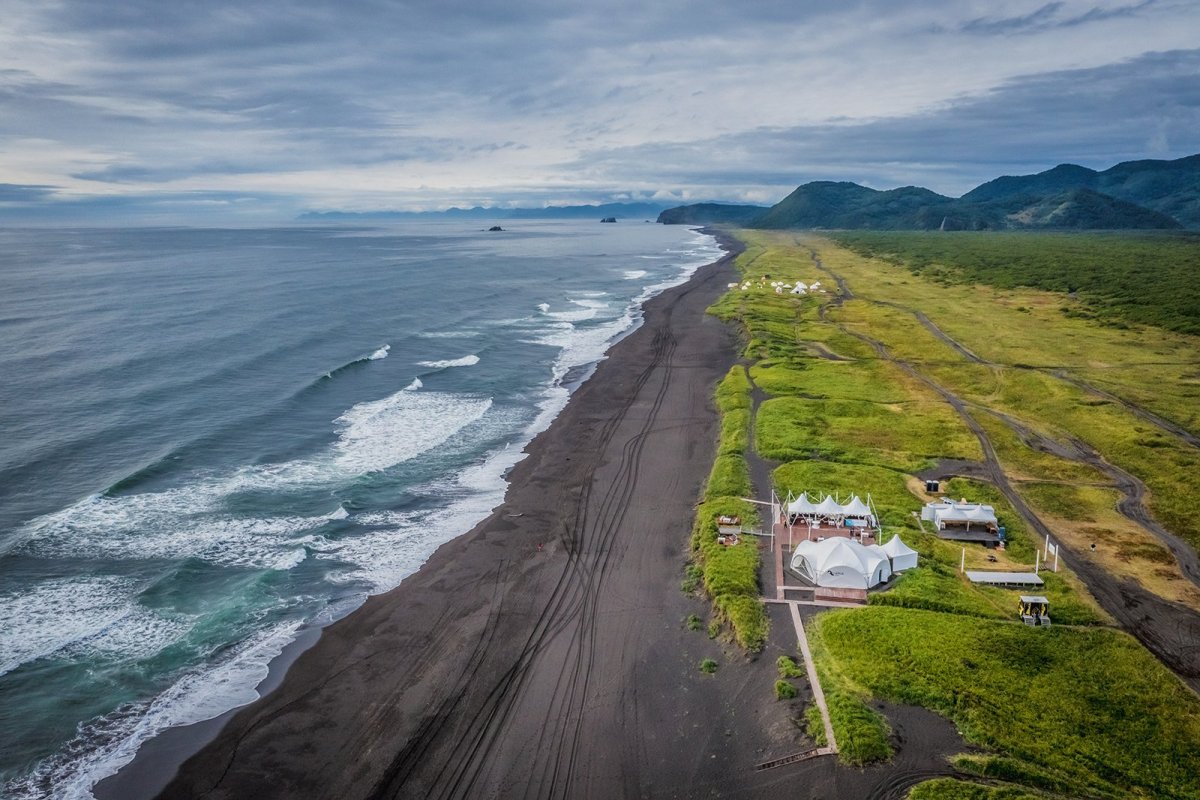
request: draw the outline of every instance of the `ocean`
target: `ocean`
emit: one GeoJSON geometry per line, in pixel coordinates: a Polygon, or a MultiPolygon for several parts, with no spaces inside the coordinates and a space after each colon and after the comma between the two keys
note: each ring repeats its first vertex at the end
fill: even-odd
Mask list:
{"type": "Polygon", "coordinates": [[[270,661],[304,628],[337,619],[412,574],[440,544],[467,531],[503,499],[505,474],[531,438],[546,427],[611,344],[639,324],[641,303],[721,255],[712,238],[676,225],[521,220],[494,234],[471,222],[407,222],[368,227],[0,229],[0,797],[80,798],[130,760],[142,743],[167,728],[205,720],[252,700],[270,661]]]}

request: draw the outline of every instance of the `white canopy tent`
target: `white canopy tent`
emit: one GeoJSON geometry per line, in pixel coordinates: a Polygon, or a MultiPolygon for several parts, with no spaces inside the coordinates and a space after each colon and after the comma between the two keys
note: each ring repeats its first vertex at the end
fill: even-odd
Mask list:
{"type": "Polygon", "coordinates": [[[869,589],[887,580],[892,575],[887,555],[877,546],[866,547],[850,539],[836,537],[818,541],[801,541],[793,553],[790,564],[793,570],[818,586],[830,588],[869,589]]]}
{"type": "Polygon", "coordinates": [[[835,517],[844,516],[843,506],[835,500],[832,495],[829,495],[816,506],[817,513],[823,516],[830,517],[835,517]]]}
{"type": "Polygon", "coordinates": [[[808,499],[807,493],[802,493],[798,498],[788,503],[787,508],[788,514],[792,516],[813,516],[817,515],[817,506],[808,499]]]}
{"type": "Polygon", "coordinates": [[[847,517],[862,518],[868,518],[872,516],[870,508],[861,500],[859,496],[855,495],[850,501],[842,507],[842,514],[847,517]]]}
{"type": "Polygon", "coordinates": [[[993,527],[997,525],[998,521],[992,506],[974,503],[958,502],[944,499],[940,502],[928,503],[922,511],[922,517],[935,523],[936,527],[940,529],[945,528],[947,524],[986,527],[993,527]]]}
{"type": "Polygon", "coordinates": [[[900,572],[918,565],[918,553],[903,542],[897,533],[893,538],[881,547],[891,561],[891,568],[893,572],[900,572]]]}

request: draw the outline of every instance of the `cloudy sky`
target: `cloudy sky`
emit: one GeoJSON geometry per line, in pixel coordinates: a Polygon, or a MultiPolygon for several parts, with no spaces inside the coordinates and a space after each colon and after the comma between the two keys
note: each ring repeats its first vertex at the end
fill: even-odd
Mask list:
{"type": "Polygon", "coordinates": [[[277,0],[0,0],[0,219],[39,215],[174,218],[205,214],[255,219],[289,218],[305,210],[439,209],[454,205],[542,205],[638,199],[774,202],[805,180],[854,180],[880,189],[915,183],[955,196],[996,175],[1035,172],[1065,161],[1101,168],[1136,158],[1175,158],[1200,152],[1200,2],[1193,0],[926,1],[728,0],[438,2],[277,0]]]}

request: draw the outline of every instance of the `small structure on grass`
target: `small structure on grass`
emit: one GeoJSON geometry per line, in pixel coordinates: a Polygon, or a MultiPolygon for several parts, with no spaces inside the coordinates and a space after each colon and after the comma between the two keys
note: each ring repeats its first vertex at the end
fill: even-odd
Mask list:
{"type": "Polygon", "coordinates": [[[918,553],[903,542],[898,533],[880,548],[888,555],[892,572],[897,573],[918,566],[918,553]]]}
{"type": "Polygon", "coordinates": [[[1021,595],[1019,602],[1019,614],[1027,626],[1049,626],[1051,622],[1048,612],[1049,602],[1047,598],[1040,596],[1021,595]]]}
{"type": "Polygon", "coordinates": [[[1045,581],[1036,574],[1031,572],[972,571],[967,570],[965,574],[972,583],[1004,587],[1037,586],[1043,586],[1045,581]]]}
{"type": "Polygon", "coordinates": [[[992,506],[979,503],[971,503],[964,499],[957,502],[946,497],[938,501],[927,503],[922,510],[920,518],[933,522],[940,538],[959,541],[972,541],[994,546],[1001,541],[997,517],[992,506]]]}

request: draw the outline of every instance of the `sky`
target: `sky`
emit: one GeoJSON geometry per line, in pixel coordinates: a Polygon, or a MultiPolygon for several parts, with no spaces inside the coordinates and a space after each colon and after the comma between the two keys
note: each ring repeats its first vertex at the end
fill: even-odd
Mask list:
{"type": "Polygon", "coordinates": [[[730,0],[431,2],[372,0],[0,0],[0,219],[290,219],[306,211],[428,210],[485,205],[530,207],[637,200],[773,203],[807,180],[849,180],[880,189],[917,184],[954,197],[999,174],[1030,174],[1067,161],[1099,169],[1130,159],[1182,157],[1200,152],[1200,0],[1068,0],[1019,2],[730,0]]]}

